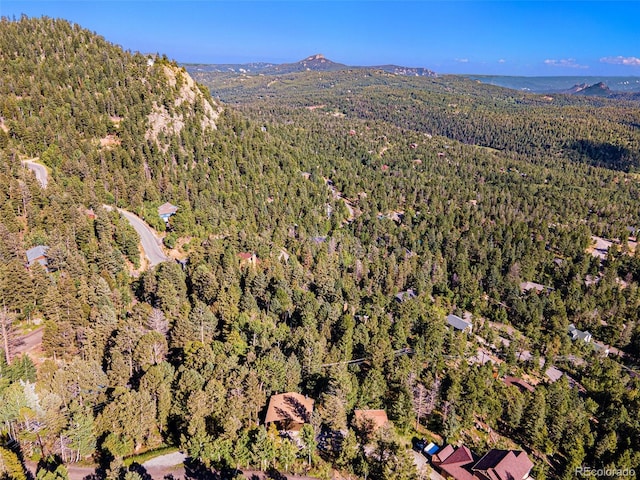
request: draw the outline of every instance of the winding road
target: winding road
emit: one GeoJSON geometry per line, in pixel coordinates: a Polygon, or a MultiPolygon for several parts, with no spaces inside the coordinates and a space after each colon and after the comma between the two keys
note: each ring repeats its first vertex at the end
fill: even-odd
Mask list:
{"type": "MultiPolygon", "coordinates": [[[[129,222],[139,235],[141,244],[146,257],[149,261],[149,268],[169,259],[164,253],[161,246],[161,241],[150,226],[139,217],[131,212],[118,208],[119,213],[129,222]]],[[[41,184],[42,188],[46,188],[48,184],[48,172],[45,166],[37,162],[38,158],[23,160],[22,164],[35,173],[37,181],[41,184]]],[[[114,207],[107,205],[102,206],[109,211],[112,211],[114,207]]]]}
{"type": "Polygon", "coordinates": [[[33,171],[36,177],[37,181],[41,184],[42,188],[46,188],[48,184],[48,173],[47,168],[43,165],[36,162],[39,158],[35,158],[22,161],[22,164],[32,171],[33,171]]]}
{"type": "MultiPolygon", "coordinates": [[[[118,212],[125,218],[136,231],[140,237],[140,241],[146,257],[149,261],[149,266],[152,267],[169,259],[164,253],[161,246],[161,239],[159,239],[149,225],[136,215],[128,211],[118,208],[118,212]]],[[[102,205],[106,210],[111,211],[115,208],[114,207],[107,205],[102,205]]]]}

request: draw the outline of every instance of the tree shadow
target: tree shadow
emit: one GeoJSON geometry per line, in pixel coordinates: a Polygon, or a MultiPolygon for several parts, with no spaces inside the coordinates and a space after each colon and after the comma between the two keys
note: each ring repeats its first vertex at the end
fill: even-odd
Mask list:
{"type": "Polygon", "coordinates": [[[273,468],[271,468],[266,472],[267,478],[275,480],[287,480],[287,476],[283,474],[277,470],[273,468]]]}
{"type": "Polygon", "coordinates": [[[610,143],[600,142],[585,139],[581,139],[570,144],[569,148],[578,156],[577,160],[597,167],[601,167],[619,171],[629,172],[630,170],[639,166],[637,161],[633,157],[632,152],[627,148],[610,143]]]}
{"type": "Polygon", "coordinates": [[[187,458],[184,463],[185,471],[185,479],[202,480],[222,480],[220,476],[215,472],[201,462],[197,460],[191,458],[187,458]]]}
{"type": "Polygon", "coordinates": [[[134,472],[140,475],[140,477],[144,480],[153,480],[153,478],[141,464],[134,462],[129,466],[128,470],[132,472],[134,472]]]}

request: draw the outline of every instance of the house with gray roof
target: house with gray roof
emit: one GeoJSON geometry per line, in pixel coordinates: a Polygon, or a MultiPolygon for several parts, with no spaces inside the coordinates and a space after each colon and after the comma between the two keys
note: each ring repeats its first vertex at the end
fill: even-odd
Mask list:
{"type": "Polygon", "coordinates": [[[27,262],[27,266],[30,267],[37,262],[40,263],[46,270],[48,267],[48,261],[46,253],[50,246],[42,245],[38,245],[26,251],[27,262]]]}
{"type": "Polygon", "coordinates": [[[167,202],[158,207],[158,214],[164,221],[168,223],[170,217],[175,214],[178,209],[178,207],[167,202]]]}
{"type": "Polygon", "coordinates": [[[592,336],[590,332],[586,331],[582,331],[576,328],[573,323],[568,326],[568,332],[572,339],[573,340],[581,340],[587,343],[591,342],[592,336]]]}
{"type": "Polygon", "coordinates": [[[471,322],[467,321],[456,315],[451,314],[446,317],[447,324],[454,328],[454,330],[463,331],[471,334],[473,326],[471,322]]]}

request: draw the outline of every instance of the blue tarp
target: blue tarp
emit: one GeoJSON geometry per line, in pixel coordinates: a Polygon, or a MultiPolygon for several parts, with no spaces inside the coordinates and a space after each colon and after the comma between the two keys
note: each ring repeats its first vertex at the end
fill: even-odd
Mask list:
{"type": "Polygon", "coordinates": [[[440,447],[431,442],[422,450],[426,453],[426,454],[431,455],[435,454],[438,450],[439,452],[440,447]]]}

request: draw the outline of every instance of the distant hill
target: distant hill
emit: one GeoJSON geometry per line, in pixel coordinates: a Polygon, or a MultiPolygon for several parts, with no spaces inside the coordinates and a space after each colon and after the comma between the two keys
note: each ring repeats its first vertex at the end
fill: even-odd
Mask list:
{"type": "Polygon", "coordinates": [[[315,54],[297,62],[275,65],[264,69],[261,73],[266,74],[274,74],[293,73],[305,71],[332,71],[341,70],[349,68],[348,66],[343,64],[334,62],[328,59],[321,54],[315,54]]]}
{"type": "Polygon", "coordinates": [[[278,75],[296,73],[308,71],[335,71],[361,69],[378,70],[397,75],[406,76],[417,76],[436,77],[437,75],[434,71],[421,67],[407,67],[395,65],[365,66],[351,66],[333,61],[320,54],[315,54],[297,62],[278,64],[258,62],[243,64],[184,64],[184,67],[190,72],[208,72],[238,74],[249,74],[278,75]]]}
{"type": "Polygon", "coordinates": [[[586,86],[574,93],[577,95],[589,96],[608,97],[612,93],[611,89],[603,82],[599,82],[590,86],[586,86]]]}

